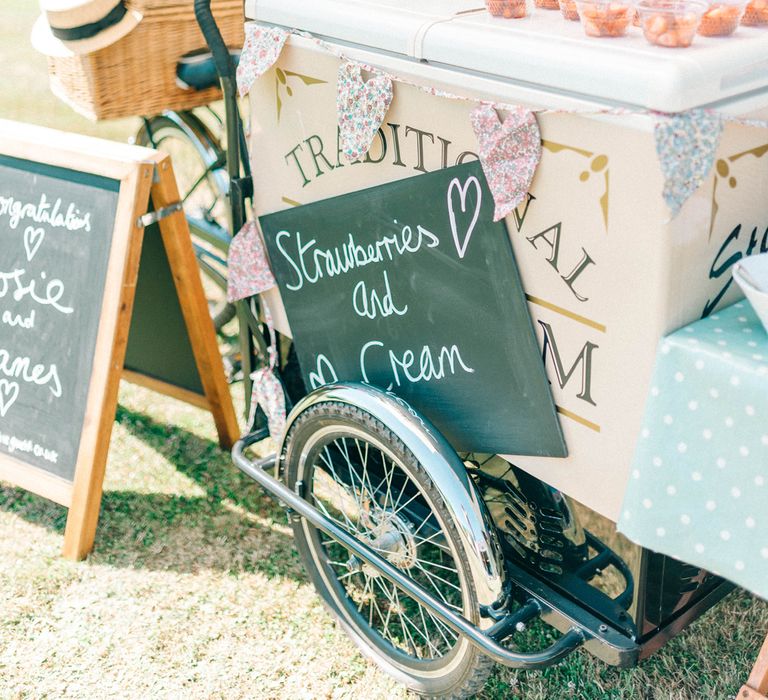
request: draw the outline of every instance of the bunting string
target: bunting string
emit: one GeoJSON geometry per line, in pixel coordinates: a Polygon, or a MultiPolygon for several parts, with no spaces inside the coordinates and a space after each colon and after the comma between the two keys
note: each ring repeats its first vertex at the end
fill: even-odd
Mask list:
{"type": "Polygon", "coordinates": [[[391,103],[393,82],[404,84],[436,97],[477,104],[470,117],[478,142],[481,162],[496,203],[495,218],[501,218],[521,202],[526,193],[520,187],[528,188],[542,153],[532,145],[532,138],[539,133],[536,115],[553,114],[594,115],[634,115],[651,116],[654,120],[654,138],[664,182],[662,195],[674,217],[711,170],[724,125],[730,123],[756,128],[768,128],[768,121],[724,115],[712,109],[697,109],[671,114],[651,110],[616,107],[581,109],[526,108],[519,105],[466,96],[430,86],[348,57],[341,49],[303,30],[261,26],[249,22],[246,26],[246,40],[238,70],[238,87],[241,95],[246,94],[255,80],[275,63],[286,40],[292,35],[311,41],[341,61],[337,86],[337,116],[343,153],[347,159],[354,160],[367,153],[391,103]],[[498,111],[508,113],[504,122],[498,117],[498,111]],[[366,81],[362,77],[362,70],[372,75],[366,81]]]}

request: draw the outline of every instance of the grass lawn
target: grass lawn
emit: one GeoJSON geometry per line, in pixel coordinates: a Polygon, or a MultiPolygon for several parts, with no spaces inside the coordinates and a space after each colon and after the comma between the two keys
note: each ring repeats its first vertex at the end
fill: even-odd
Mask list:
{"type": "MultiPolygon", "coordinates": [[[[14,487],[0,485],[0,699],[11,698],[406,698],[407,694],[361,657],[329,619],[302,571],[282,511],[235,469],[228,455],[217,448],[211,419],[205,412],[123,383],[112,441],[95,551],[85,563],[70,563],[59,558],[66,510],[14,487]]],[[[715,700],[732,698],[746,677],[768,626],[768,605],[739,591],[636,669],[618,671],[579,651],[554,669],[521,673],[498,668],[480,698],[570,699],[715,700]]],[[[27,38],[38,4],[27,0],[2,0],[0,7],[0,117],[29,121],[124,140],[136,129],[135,120],[93,125],[72,112],[48,93],[45,59],[30,49],[27,38]]]]}

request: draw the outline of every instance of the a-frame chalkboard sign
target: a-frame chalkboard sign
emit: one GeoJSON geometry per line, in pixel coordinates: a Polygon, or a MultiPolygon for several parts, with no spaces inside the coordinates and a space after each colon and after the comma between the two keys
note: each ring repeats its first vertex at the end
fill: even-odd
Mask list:
{"type": "MultiPolygon", "coordinates": [[[[137,286],[142,288],[142,249],[145,235],[155,255],[162,255],[173,282],[170,297],[153,299],[153,307],[169,307],[184,318],[176,326],[186,330],[180,350],[192,354],[202,392],[181,392],[163,377],[147,377],[134,370],[129,378],[211,409],[222,446],[228,448],[237,439],[239,430],[216,341],[169,158],[156,151],[0,120],[0,478],[68,507],[63,553],[67,558],[82,559],[92,549],[102,494],[102,484],[127,344],[137,320],[132,318],[137,286]],[[151,205],[157,216],[146,217],[151,205]]],[[[173,353],[176,349],[156,342],[147,346],[158,353],[173,353]]],[[[137,306],[135,314],[142,317],[147,311],[137,306]]],[[[152,332],[144,323],[142,333],[152,332]]]]}

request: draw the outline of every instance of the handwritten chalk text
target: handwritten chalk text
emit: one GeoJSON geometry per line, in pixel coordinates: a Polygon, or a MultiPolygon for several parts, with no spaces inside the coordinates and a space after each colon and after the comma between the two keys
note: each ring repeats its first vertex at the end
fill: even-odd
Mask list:
{"type": "Polygon", "coordinates": [[[19,379],[29,384],[48,387],[54,397],[58,398],[62,397],[62,389],[56,364],[34,364],[30,358],[25,356],[13,357],[7,349],[0,348],[0,374],[12,379],[19,379]]]}
{"type": "Polygon", "coordinates": [[[0,196],[0,217],[7,216],[10,229],[16,229],[22,221],[32,221],[39,224],[46,224],[54,228],[63,228],[69,231],[91,231],[90,212],[83,213],[71,202],[65,209],[60,197],[53,204],[49,202],[45,194],[41,194],[39,203],[24,202],[11,197],[0,196]]]}
{"type": "Polygon", "coordinates": [[[0,317],[0,322],[11,327],[17,327],[28,330],[34,328],[35,322],[35,310],[33,310],[26,316],[19,314],[13,313],[9,310],[5,310],[0,317]]]}
{"type": "Polygon", "coordinates": [[[11,293],[16,303],[28,297],[37,303],[44,306],[51,306],[63,314],[69,314],[73,313],[73,308],[59,303],[65,292],[64,284],[61,280],[56,278],[48,280],[46,272],[39,272],[40,279],[25,281],[26,269],[18,268],[8,272],[0,272],[0,299],[11,293]],[[45,289],[43,293],[38,292],[38,280],[45,289]]]}
{"type": "Polygon", "coordinates": [[[34,455],[54,464],[58,462],[58,452],[47,448],[34,442],[30,439],[22,439],[12,435],[0,433],[0,447],[4,448],[11,454],[18,452],[35,454],[34,455]]]}
{"type": "MultiPolygon", "coordinates": [[[[460,371],[470,374],[476,371],[465,363],[457,346],[454,344],[449,347],[443,346],[436,352],[428,346],[424,345],[417,356],[410,348],[397,355],[393,350],[379,350],[384,353],[390,368],[394,384],[390,383],[387,389],[388,391],[407,382],[412,383],[442,379],[449,374],[453,375],[460,371]]],[[[371,348],[384,349],[384,342],[377,340],[372,340],[363,345],[359,354],[360,369],[364,382],[371,383],[366,367],[372,365],[381,366],[382,362],[380,357],[376,358],[371,348]],[[368,355],[369,351],[375,359],[375,363],[368,355]]]]}
{"type": "Polygon", "coordinates": [[[408,310],[407,304],[402,308],[397,308],[394,302],[387,272],[383,271],[384,283],[384,293],[380,296],[376,289],[368,290],[365,280],[358,281],[353,292],[353,309],[358,316],[374,319],[378,316],[387,317],[391,315],[404,316],[408,310]]]}
{"type": "Polygon", "coordinates": [[[286,283],[285,287],[291,291],[299,291],[306,284],[314,284],[324,277],[332,277],[345,274],[354,269],[393,260],[398,256],[416,253],[423,248],[435,248],[440,242],[437,236],[420,225],[416,225],[416,233],[407,225],[402,227],[399,234],[382,237],[371,243],[361,244],[356,241],[353,234],[349,233],[347,241],[339,246],[326,249],[317,246],[317,240],[313,238],[306,242],[302,240],[301,231],[293,234],[285,230],[278,232],[275,238],[276,246],[295,274],[295,280],[286,283]]]}

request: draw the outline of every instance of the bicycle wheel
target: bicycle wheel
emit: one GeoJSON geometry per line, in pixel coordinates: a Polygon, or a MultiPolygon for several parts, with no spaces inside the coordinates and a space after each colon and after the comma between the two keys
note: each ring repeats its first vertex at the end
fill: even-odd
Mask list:
{"type": "Polygon", "coordinates": [[[227,266],[226,256],[229,240],[227,202],[228,179],[225,167],[225,156],[221,146],[206,124],[191,111],[177,113],[169,112],[146,119],[135,139],[139,145],[155,148],[171,156],[175,175],[190,228],[191,235],[213,321],[218,333],[236,315],[235,306],[226,302],[227,266]]]}
{"type": "MultiPolygon", "coordinates": [[[[386,426],[359,408],[335,402],[314,405],[299,416],[288,434],[284,465],[287,486],[299,492],[335,523],[363,541],[449,607],[477,624],[480,611],[463,547],[443,499],[414,455],[386,426]]],[[[303,519],[293,524],[297,548],[320,596],[363,653],[411,689],[426,696],[460,698],[478,692],[492,668],[492,661],[442,622],[408,594],[393,585],[368,564],[361,563],[351,552],[303,519]]]]}

